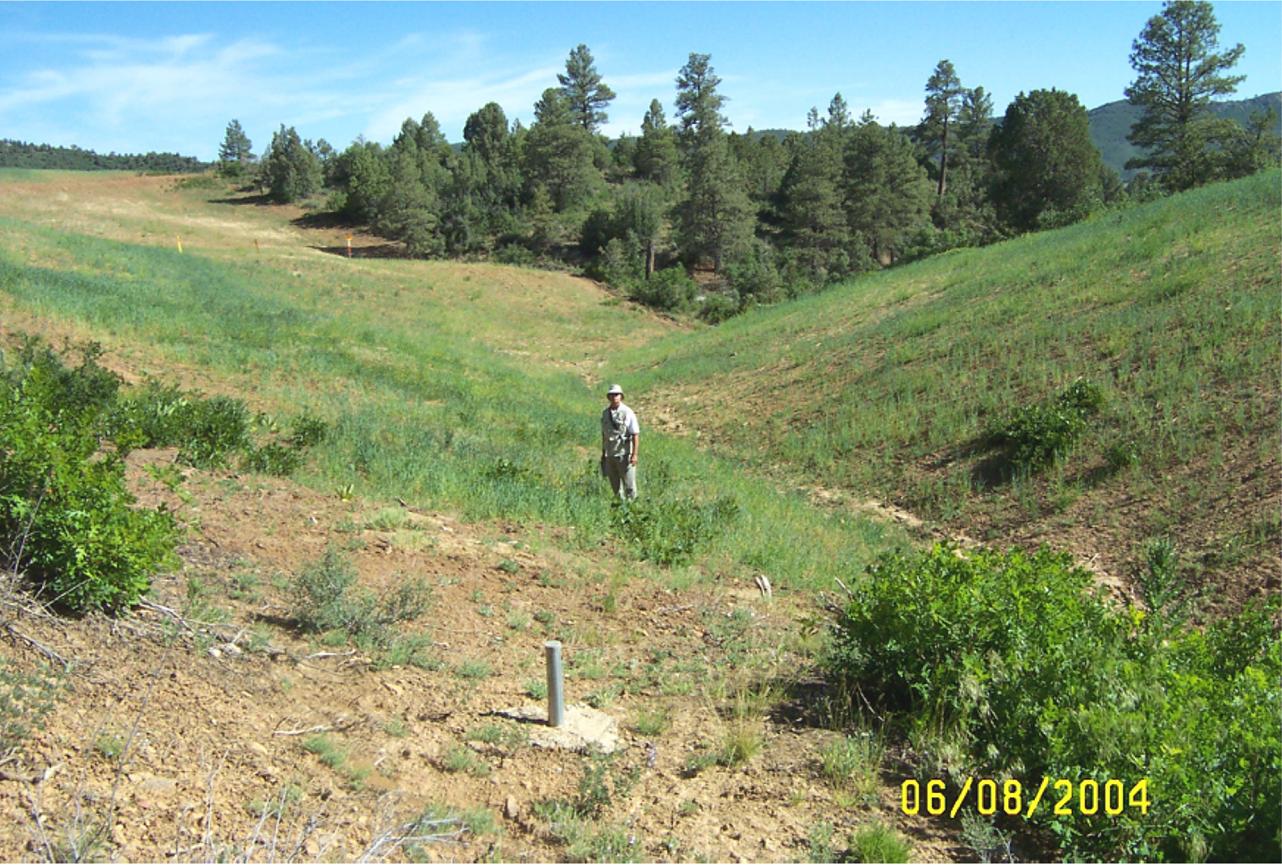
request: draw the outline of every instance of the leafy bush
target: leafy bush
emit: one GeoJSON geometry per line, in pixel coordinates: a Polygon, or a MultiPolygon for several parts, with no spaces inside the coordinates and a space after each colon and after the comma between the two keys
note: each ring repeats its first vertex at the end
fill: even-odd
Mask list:
{"type": "Polygon", "coordinates": [[[538,262],[538,256],[528,248],[518,243],[508,243],[499,247],[493,254],[493,260],[497,263],[522,267],[534,267],[538,262]]]}
{"type": "Polygon", "coordinates": [[[302,458],[298,450],[288,448],[276,442],[270,442],[260,447],[252,447],[246,451],[242,464],[245,470],[277,476],[288,476],[301,464],[302,458]]]}
{"type": "MultiPolygon", "coordinates": [[[[179,447],[178,461],[201,468],[216,468],[226,465],[234,453],[241,452],[243,469],[280,476],[291,474],[301,463],[303,452],[324,440],[328,429],[326,422],[305,411],[292,421],[289,436],[256,447],[251,438],[248,409],[242,400],[222,396],[207,398],[185,393],[175,386],[149,380],[145,385],[120,398],[112,413],[111,426],[113,437],[126,450],[130,447],[179,447]]],[[[275,432],[274,420],[268,426],[275,432]]]]}
{"type": "Polygon", "coordinates": [[[677,266],[653,272],[649,280],[635,279],[629,283],[629,293],[634,300],[651,307],[666,311],[676,311],[687,308],[693,301],[697,293],[697,287],[682,267],[677,266]]]}
{"type": "Polygon", "coordinates": [[[140,447],[162,447],[175,444],[182,439],[183,425],[191,403],[178,387],[149,380],[144,386],[119,399],[112,420],[113,428],[118,438],[122,431],[130,431],[133,435],[132,442],[140,447]]]}
{"type": "Polygon", "coordinates": [[[1080,378],[1050,401],[1017,409],[990,431],[990,440],[995,444],[1005,446],[1011,463],[1018,471],[1029,473],[1039,471],[1064,459],[1087,426],[1087,419],[1097,413],[1103,403],[1103,396],[1098,386],[1080,378]]]}
{"type": "Polygon", "coordinates": [[[739,511],[738,505],[732,498],[724,497],[710,503],[700,504],[685,500],[667,501],[640,501],[629,504],[618,504],[613,513],[614,531],[634,546],[641,558],[663,565],[683,564],[690,560],[699,544],[710,538],[736,517],[739,511]]]}
{"type": "Polygon", "coordinates": [[[311,448],[321,443],[328,434],[328,426],[325,421],[314,416],[305,410],[300,416],[294,419],[291,426],[291,432],[288,440],[290,445],[299,449],[311,448]]]}
{"type": "Polygon", "coordinates": [[[963,555],[939,545],[926,555],[888,554],[870,568],[833,622],[834,648],[828,664],[841,690],[855,701],[857,692],[964,745],[970,762],[965,771],[999,777],[1120,780],[1129,786],[1147,777],[1152,807],[1145,813],[1129,807],[1119,816],[1055,816],[1049,807],[1038,812],[1071,857],[1111,859],[1187,858],[1203,851],[1215,859],[1278,859],[1280,826],[1276,792],[1282,754],[1277,718],[1282,706],[1282,644],[1273,620],[1279,610],[1277,600],[1197,631],[1164,611],[1120,610],[1090,592],[1091,577],[1061,554],[982,551],[963,555]]]}
{"type": "Polygon", "coordinates": [[[781,294],[781,283],[770,246],[759,240],[754,240],[747,255],[726,267],[726,277],[730,287],[739,297],[748,298],[767,303],[778,299],[781,294]]]}
{"type": "Polygon", "coordinates": [[[225,465],[230,454],[249,445],[249,414],[244,402],[229,397],[217,396],[212,398],[190,401],[180,416],[179,460],[196,467],[215,468],[225,465]]]}
{"type": "Polygon", "coordinates": [[[122,432],[131,433],[130,443],[143,447],[179,446],[179,461],[200,468],[223,467],[232,453],[249,446],[249,413],[243,401],[223,396],[206,399],[186,394],[175,386],[149,381],[146,385],[121,399],[113,414],[113,430],[118,438],[122,432]]]}
{"type": "Polygon", "coordinates": [[[43,594],[78,611],[132,606],[149,587],[150,576],[172,561],[178,531],[168,512],[133,509],[135,500],[126,488],[120,454],[101,451],[119,380],[95,363],[90,349],[77,369],[67,369],[51,351],[28,344],[15,368],[6,369],[0,389],[0,542],[5,566],[22,571],[36,582],[43,594]]]}
{"type": "Polygon", "coordinates": [[[743,308],[739,294],[732,289],[724,291],[709,292],[705,295],[702,305],[699,310],[699,317],[710,324],[717,324],[738,314],[743,308]]]}

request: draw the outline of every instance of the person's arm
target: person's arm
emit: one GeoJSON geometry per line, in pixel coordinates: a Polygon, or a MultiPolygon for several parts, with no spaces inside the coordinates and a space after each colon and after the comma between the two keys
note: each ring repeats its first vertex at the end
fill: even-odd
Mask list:
{"type": "Polygon", "coordinates": [[[630,459],[629,461],[631,465],[636,465],[637,461],[639,442],[639,433],[633,433],[630,437],[631,446],[630,459]]]}

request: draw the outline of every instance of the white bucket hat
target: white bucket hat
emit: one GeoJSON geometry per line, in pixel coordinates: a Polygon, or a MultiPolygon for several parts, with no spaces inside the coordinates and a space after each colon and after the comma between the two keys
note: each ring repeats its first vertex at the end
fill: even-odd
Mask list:
{"type": "Polygon", "coordinates": [[[615,394],[623,395],[623,390],[620,385],[616,383],[617,384],[612,384],[607,392],[607,396],[615,394]]]}

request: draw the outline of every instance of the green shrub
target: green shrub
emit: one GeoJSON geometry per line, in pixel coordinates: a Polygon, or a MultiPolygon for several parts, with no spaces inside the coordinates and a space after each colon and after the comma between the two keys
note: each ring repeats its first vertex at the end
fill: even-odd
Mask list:
{"type": "Polygon", "coordinates": [[[704,297],[703,303],[699,310],[699,317],[710,324],[717,324],[730,318],[742,311],[743,307],[740,296],[735,290],[730,290],[708,292],[704,297]]]}
{"type": "Polygon", "coordinates": [[[303,460],[299,450],[288,448],[276,442],[270,442],[260,447],[250,447],[246,452],[241,464],[244,470],[277,476],[287,476],[297,469],[303,460]]]}
{"type": "Polygon", "coordinates": [[[302,414],[293,420],[291,426],[291,431],[288,441],[291,446],[297,449],[305,449],[313,447],[323,442],[328,433],[328,426],[326,422],[312,415],[306,409],[302,414]]]}
{"type": "Polygon", "coordinates": [[[149,588],[151,576],[173,560],[177,529],[167,511],[134,509],[135,498],[127,491],[120,454],[101,450],[119,382],[94,362],[89,350],[79,368],[69,371],[52,352],[28,345],[15,368],[7,369],[0,390],[0,553],[4,566],[25,572],[46,596],[80,612],[99,608],[117,609],[133,605],[149,588]]]}
{"type": "Polygon", "coordinates": [[[293,618],[303,630],[315,633],[340,632],[357,641],[382,650],[399,650],[396,634],[387,626],[416,618],[425,611],[430,601],[430,588],[419,578],[398,584],[394,590],[381,597],[355,587],[357,575],[349,560],[331,546],[319,559],[304,566],[293,581],[293,618]]]}
{"type": "Polygon", "coordinates": [[[679,311],[690,306],[698,292],[697,286],[681,266],[677,266],[653,272],[649,280],[643,278],[633,279],[628,282],[630,296],[638,302],[657,309],[667,311],[679,311]]]}
{"type": "Polygon", "coordinates": [[[53,707],[59,687],[59,681],[51,670],[43,669],[28,673],[15,669],[9,660],[0,656],[0,762],[4,762],[13,752],[19,749],[26,738],[41,727],[44,719],[53,707]]]}
{"type": "Polygon", "coordinates": [[[1098,412],[1103,403],[1103,396],[1098,386],[1080,378],[1059,394],[1052,401],[1023,407],[1011,413],[989,432],[989,438],[992,443],[1006,448],[1010,463],[1020,473],[1033,473],[1062,461],[1068,454],[1086,428],[1088,419],[1098,412]]]}
{"type": "Polygon", "coordinates": [[[179,461],[201,468],[216,468],[224,466],[232,453],[249,445],[249,414],[244,402],[229,397],[217,396],[189,402],[180,415],[179,461]]]}
{"type": "Polygon", "coordinates": [[[499,247],[493,254],[493,260],[497,263],[525,267],[534,267],[537,263],[538,259],[535,253],[519,243],[508,243],[499,247]]]}
{"type": "Polygon", "coordinates": [[[1055,816],[1049,807],[1035,818],[1049,825],[1070,857],[1112,859],[1188,858],[1202,845],[1213,859],[1277,859],[1280,830],[1276,794],[1282,754],[1277,718],[1282,707],[1282,644],[1271,618],[1280,610],[1276,600],[1198,631],[1158,611],[1120,610],[1090,592],[1092,577],[1061,554],[979,551],[964,555],[940,545],[925,555],[886,555],[852,586],[853,595],[833,622],[834,649],[827,663],[840,689],[854,701],[858,692],[917,724],[963,742],[970,759],[969,772],[997,777],[1120,780],[1129,787],[1148,778],[1151,809],[1128,808],[1119,816],[1055,816]]]}
{"type": "Polygon", "coordinates": [[[686,500],[645,500],[617,506],[612,515],[615,533],[632,544],[641,558],[662,565],[684,564],[691,559],[697,547],[720,531],[737,516],[740,507],[732,498],[724,497],[709,503],[701,504],[686,500]]]}
{"type": "Polygon", "coordinates": [[[122,397],[118,402],[113,422],[117,430],[130,430],[136,433],[136,444],[140,447],[162,447],[177,444],[182,438],[185,420],[191,403],[178,387],[150,380],[145,385],[122,397]]]}

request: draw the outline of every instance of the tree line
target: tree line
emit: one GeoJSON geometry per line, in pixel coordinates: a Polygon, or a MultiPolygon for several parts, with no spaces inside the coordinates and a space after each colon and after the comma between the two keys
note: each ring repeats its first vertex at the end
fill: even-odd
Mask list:
{"type": "Polygon", "coordinates": [[[983,86],[966,87],[951,61],[941,60],[926,81],[923,117],[915,127],[884,125],[868,112],[855,119],[840,92],[822,112],[810,108],[806,130],[783,136],[730,132],[720,80],[706,54],[693,53],[677,75],[673,117],[654,98],[641,122],[641,134],[609,141],[599,132],[614,96],[584,44],[571,51],[557,85],[542,92],[529,127],[508,120],[501,106],[490,102],[467,118],[461,148],[449,145],[432,113],[406,120],[389,146],[358,139],[341,152],[281,125],[260,163],[238,121],[231,121],[220,151],[220,164],[227,175],[250,177],[276,201],[289,202],[328,190],[327,206],[344,218],[404,244],[408,255],[426,257],[485,257],[512,263],[557,262],[577,266],[657,308],[694,310],[715,321],[753,304],[793,296],[858,273],[960,246],[981,245],[1029,231],[1069,224],[1102,207],[1250,173],[1279,161],[1272,117],[1255,117],[1247,127],[1212,115],[1210,98],[1231,93],[1242,78],[1228,74],[1244,49],[1217,50],[1218,24],[1209,3],[1174,0],[1148,22],[1133,45],[1131,60],[1137,76],[1125,95],[1143,111],[1129,138],[1146,150],[1133,167],[1147,169],[1126,186],[1103,162],[1089,135],[1087,112],[1075,95],[1055,89],[1019,93],[999,119],[983,86]]]}
{"type": "Polygon", "coordinates": [[[118,154],[113,152],[105,155],[74,146],[66,147],[37,144],[8,139],[0,139],[0,167],[38,169],[87,170],[123,170],[162,173],[192,173],[207,170],[210,165],[195,158],[174,153],[118,154]]]}

